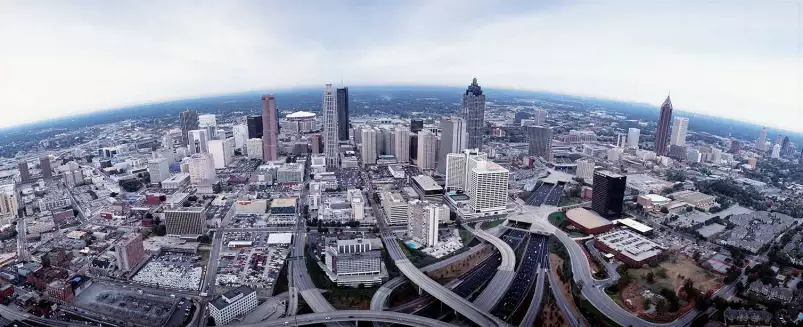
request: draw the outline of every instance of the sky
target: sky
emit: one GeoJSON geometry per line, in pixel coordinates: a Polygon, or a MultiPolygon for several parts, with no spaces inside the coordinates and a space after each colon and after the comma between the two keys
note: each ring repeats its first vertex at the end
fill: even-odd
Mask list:
{"type": "Polygon", "coordinates": [[[676,109],[736,119],[799,132],[803,131],[803,2],[791,0],[663,1],[653,0],[573,1],[416,0],[402,1],[202,1],[44,1],[0,1],[0,127],[132,105],[228,93],[345,83],[349,85],[426,85],[467,86],[475,76],[483,87],[544,91],[646,103],[659,106],[669,92],[676,109]]]}

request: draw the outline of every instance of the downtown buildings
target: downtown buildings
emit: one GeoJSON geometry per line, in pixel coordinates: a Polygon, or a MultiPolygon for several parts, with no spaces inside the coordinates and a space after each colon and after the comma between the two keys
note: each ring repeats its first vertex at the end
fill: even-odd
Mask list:
{"type": "Polygon", "coordinates": [[[362,160],[364,164],[376,164],[377,154],[377,132],[373,127],[361,129],[361,150],[362,160]]]}
{"type": "Polygon", "coordinates": [[[672,104],[669,96],[668,95],[660,109],[660,114],[655,135],[654,145],[655,153],[661,156],[665,155],[668,150],[668,144],[670,133],[670,125],[672,117],[672,104]]]}
{"type": "Polygon", "coordinates": [[[263,133],[262,137],[263,151],[263,161],[267,162],[277,160],[278,156],[277,151],[278,127],[278,120],[275,99],[274,95],[266,95],[262,97],[262,121],[263,133]]]}
{"type": "Polygon", "coordinates": [[[430,170],[435,169],[436,153],[436,139],[434,134],[428,130],[424,130],[419,132],[418,131],[417,162],[418,167],[423,170],[430,170]]]}
{"type": "Polygon", "coordinates": [[[180,113],[179,118],[179,124],[181,129],[182,137],[182,144],[190,144],[189,140],[188,131],[195,130],[199,129],[198,115],[196,111],[188,111],[190,110],[180,113]]]}
{"type": "Polygon", "coordinates": [[[624,194],[626,189],[627,176],[622,175],[607,171],[595,171],[593,178],[592,205],[593,210],[603,217],[617,217],[621,215],[623,211],[624,194]]]}
{"type": "Polygon", "coordinates": [[[430,247],[438,244],[438,225],[440,220],[448,220],[449,209],[444,205],[415,199],[408,203],[409,218],[408,219],[407,234],[416,242],[425,247],[430,247]]]}
{"type": "Polygon", "coordinates": [[[482,145],[485,128],[484,118],[485,112],[485,96],[481,88],[478,84],[475,77],[463,95],[462,100],[462,117],[465,121],[468,138],[466,144],[466,148],[472,148],[481,149],[482,145]]]}
{"type": "Polygon", "coordinates": [[[550,127],[542,126],[531,126],[527,127],[529,142],[529,149],[528,154],[532,156],[538,156],[544,158],[545,161],[552,161],[552,130],[550,127]]]}
{"type": "Polygon", "coordinates": [[[466,147],[466,143],[468,139],[468,135],[466,131],[466,127],[465,120],[458,117],[443,117],[440,122],[441,132],[441,141],[440,148],[438,152],[438,172],[445,175],[447,166],[447,155],[451,153],[461,153],[466,147]]]}
{"type": "Polygon", "coordinates": [[[331,84],[326,84],[323,96],[322,106],[323,118],[323,131],[324,153],[326,160],[326,167],[327,171],[333,171],[339,167],[338,152],[338,117],[334,91],[331,84]]]}

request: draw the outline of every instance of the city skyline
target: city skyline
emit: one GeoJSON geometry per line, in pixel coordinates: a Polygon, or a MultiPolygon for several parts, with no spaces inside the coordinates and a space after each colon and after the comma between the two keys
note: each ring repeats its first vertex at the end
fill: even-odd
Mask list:
{"type": "MultiPolygon", "coordinates": [[[[477,75],[487,88],[535,90],[653,104],[670,90],[678,100],[675,108],[796,131],[801,116],[798,23],[801,8],[793,3],[742,2],[735,4],[640,4],[630,1],[604,5],[542,5],[525,3],[500,5],[487,1],[476,1],[472,7],[449,4],[375,4],[362,7],[337,4],[331,10],[349,15],[372,16],[341,27],[355,37],[325,38],[317,29],[289,24],[283,30],[269,27],[290,23],[280,18],[269,24],[258,18],[259,5],[233,6],[203,2],[188,11],[179,4],[128,4],[130,15],[109,15],[117,10],[109,5],[86,5],[78,10],[53,3],[45,11],[36,4],[5,4],[0,12],[0,30],[15,28],[35,19],[43,25],[24,29],[20,33],[0,35],[10,51],[0,54],[0,62],[9,63],[1,83],[14,86],[0,89],[0,106],[11,109],[1,127],[130,105],[254,90],[268,90],[318,85],[341,79],[347,85],[463,85],[467,79],[477,75]],[[488,21],[466,28],[454,22],[482,13],[488,21]],[[650,22],[677,18],[694,23],[668,27],[650,22]],[[30,100],[45,92],[60,101],[40,103],[30,100]],[[572,43],[596,50],[594,57],[572,49],[572,43]],[[342,65],[327,68],[325,57],[341,61],[342,65]],[[141,17],[153,18],[145,28],[137,28],[141,17]],[[431,21],[447,11],[451,19],[441,22],[431,21]],[[61,54],[44,61],[37,58],[55,51],[61,54]],[[265,50],[274,48],[288,49],[265,56],[265,50]],[[382,22],[398,22],[401,27],[392,29],[382,22]],[[231,48],[239,48],[237,55],[219,49],[231,48]],[[123,35],[130,43],[120,44],[118,35],[123,35]],[[539,52],[528,51],[537,43],[539,52]],[[757,110],[774,114],[754,115],[757,110]],[[263,78],[268,70],[274,78],[263,78]],[[289,46],[289,40],[302,40],[289,46]]],[[[324,17],[321,12],[282,4],[275,12],[288,11],[288,17],[324,17]]],[[[326,24],[335,14],[312,25],[326,24]]]]}

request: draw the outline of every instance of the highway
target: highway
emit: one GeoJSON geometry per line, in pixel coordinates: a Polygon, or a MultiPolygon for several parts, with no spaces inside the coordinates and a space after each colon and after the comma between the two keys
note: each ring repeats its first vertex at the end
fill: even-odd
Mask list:
{"type": "Polygon", "coordinates": [[[514,314],[522,304],[537,279],[538,267],[542,265],[547,258],[547,242],[548,238],[541,235],[532,234],[528,241],[520,263],[514,279],[510,287],[504,294],[499,304],[490,312],[506,321],[510,320],[514,314]]]}
{"type": "MultiPolygon", "coordinates": [[[[519,325],[519,327],[530,327],[534,326],[536,319],[541,310],[541,306],[544,292],[544,281],[545,275],[549,274],[549,269],[547,268],[541,269],[541,266],[539,264],[537,275],[536,284],[533,296],[527,312],[525,316],[519,325]]],[[[547,263],[548,266],[548,260],[547,263]]]]}
{"type": "Polygon", "coordinates": [[[429,327],[454,326],[444,322],[429,318],[407,314],[384,311],[380,312],[368,310],[342,310],[331,312],[306,314],[249,324],[238,324],[237,327],[262,327],[279,326],[277,327],[311,325],[324,323],[328,325],[335,323],[341,323],[345,324],[360,321],[367,322],[363,325],[369,326],[371,322],[377,322],[395,324],[399,324],[417,327],[429,327]]]}
{"type": "Polygon", "coordinates": [[[390,295],[394,289],[408,282],[408,278],[401,276],[393,279],[389,281],[384,284],[377,290],[372,299],[370,306],[370,310],[377,311],[383,311],[387,306],[387,302],[390,295]]]}
{"type": "Polygon", "coordinates": [[[502,254],[502,261],[497,270],[497,272],[484,290],[473,302],[478,307],[483,311],[488,312],[492,310],[503,296],[510,286],[515,276],[514,270],[516,262],[515,253],[509,244],[492,234],[480,229],[475,229],[464,225],[464,228],[478,237],[492,244],[502,254]]]}
{"type": "Polygon", "coordinates": [[[585,323],[584,319],[579,319],[571,309],[570,307],[572,302],[572,300],[566,298],[559,285],[560,282],[554,277],[552,273],[547,273],[550,289],[558,307],[569,324],[573,327],[588,327],[585,323]]]}

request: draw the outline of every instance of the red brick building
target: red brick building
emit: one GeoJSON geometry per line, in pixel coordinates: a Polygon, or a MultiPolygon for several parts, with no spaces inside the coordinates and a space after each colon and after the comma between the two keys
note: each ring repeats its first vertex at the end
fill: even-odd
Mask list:
{"type": "Polygon", "coordinates": [[[567,219],[572,226],[589,234],[598,234],[606,232],[613,228],[614,225],[608,220],[602,217],[595,212],[582,208],[574,208],[569,210],[565,214],[567,219]]]}
{"type": "Polygon", "coordinates": [[[47,285],[46,294],[49,297],[58,300],[66,302],[70,302],[74,297],[73,289],[70,283],[63,280],[55,280],[47,285]]]}
{"type": "Polygon", "coordinates": [[[54,267],[47,268],[41,267],[34,271],[27,276],[26,282],[34,286],[38,290],[45,290],[48,284],[55,280],[62,280],[66,279],[69,275],[67,271],[63,269],[54,267]]]}
{"type": "Polygon", "coordinates": [[[127,235],[122,238],[115,247],[116,249],[116,254],[117,266],[124,271],[130,271],[137,266],[137,265],[145,256],[145,252],[141,234],[137,233],[133,233],[127,235]]]}

